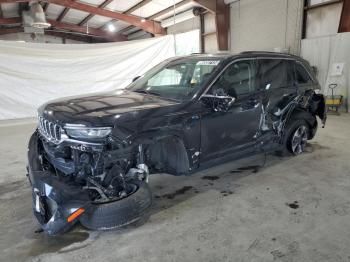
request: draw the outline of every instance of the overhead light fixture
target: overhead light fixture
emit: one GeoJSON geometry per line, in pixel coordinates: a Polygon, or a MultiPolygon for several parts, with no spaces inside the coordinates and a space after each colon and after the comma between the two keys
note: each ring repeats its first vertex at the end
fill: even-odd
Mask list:
{"type": "Polygon", "coordinates": [[[42,6],[38,3],[32,3],[31,6],[31,10],[33,18],[33,22],[32,26],[36,28],[43,28],[45,29],[50,27],[52,25],[46,21],[45,13],[44,12],[42,6]]]}
{"type": "Polygon", "coordinates": [[[45,14],[41,5],[37,2],[31,2],[29,5],[29,9],[27,10],[23,10],[22,13],[22,22],[24,26],[25,31],[26,33],[26,29],[30,28],[34,28],[34,32],[36,29],[41,30],[48,28],[52,25],[46,21],[46,19],[45,14]]]}
{"type": "Polygon", "coordinates": [[[107,27],[110,32],[114,32],[116,29],[114,24],[113,23],[109,23],[107,27]]]}
{"type": "Polygon", "coordinates": [[[142,18],[142,5],[140,5],[139,8],[140,12],[139,10],[140,14],[139,12],[139,17],[142,19],[140,20],[141,22],[142,23],[146,22],[146,20],[143,16],[142,18]]]}

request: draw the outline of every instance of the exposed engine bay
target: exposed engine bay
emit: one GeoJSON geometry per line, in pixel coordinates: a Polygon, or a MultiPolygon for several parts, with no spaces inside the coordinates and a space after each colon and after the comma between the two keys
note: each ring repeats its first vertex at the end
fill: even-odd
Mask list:
{"type": "Polygon", "coordinates": [[[73,181],[81,187],[85,191],[89,192],[89,196],[92,201],[101,203],[115,200],[126,196],[132,193],[136,189],[127,182],[131,180],[148,180],[149,171],[147,165],[144,163],[145,159],[143,145],[132,146],[119,143],[114,143],[108,142],[96,144],[82,142],[80,145],[79,141],[69,142],[64,142],[57,145],[51,142],[50,131],[45,129],[45,125],[39,125],[38,132],[40,138],[39,147],[41,150],[40,158],[42,162],[44,169],[53,173],[58,177],[68,181],[73,181]]]}

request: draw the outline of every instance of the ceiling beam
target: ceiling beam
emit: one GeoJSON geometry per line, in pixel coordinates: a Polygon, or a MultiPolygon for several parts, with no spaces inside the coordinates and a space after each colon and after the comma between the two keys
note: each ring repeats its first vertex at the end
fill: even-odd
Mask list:
{"type": "Polygon", "coordinates": [[[88,28],[88,32],[86,27],[68,23],[64,23],[53,20],[48,19],[48,21],[51,25],[51,26],[56,28],[59,29],[70,30],[76,32],[102,37],[111,41],[116,42],[122,41],[126,41],[127,39],[126,37],[120,34],[105,32],[107,31],[97,29],[95,28],[88,28]]]}
{"type": "Polygon", "coordinates": [[[78,35],[67,32],[57,32],[55,31],[45,30],[45,35],[51,35],[49,36],[59,37],[64,39],[68,39],[82,42],[91,43],[96,43],[105,42],[107,41],[90,36],[78,35]]]}
{"type": "Polygon", "coordinates": [[[59,15],[56,20],[60,22],[68,12],[70,9],[71,8],[65,7],[64,9],[59,15]]]}
{"type": "MultiPolygon", "coordinates": [[[[96,36],[101,37],[110,41],[116,42],[121,41],[126,41],[127,37],[123,35],[116,33],[112,33],[101,30],[94,28],[89,28],[87,33],[87,28],[82,26],[80,26],[73,24],[60,22],[55,20],[47,19],[47,20],[51,25],[53,27],[59,29],[68,30],[85,34],[93,36],[96,36]]],[[[19,17],[15,18],[0,19],[0,25],[22,24],[22,19],[19,17]]]]}
{"type": "MultiPolygon", "coordinates": [[[[139,3],[135,5],[123,12],[123,14],[130,14],[137,10],[138,9],[142,8],[144,6],[152,1],[153,0],[144,0],[139,3]]],[[[111,23],[116,20],[113,19],[112,20],[106,23],[100,27],[100,29],[104,28],[107,24],[111,23]]],[[[127,31],[136,26],[129,26],[127,31]]],[[[152,19],[147,19],[150,20],[154,20],[152,19]]],[[[123,28],[122,30],[124,30],[123,28]]],[[[120,33],[119,31],[118,33],[120,33]]]]}
{"type": "Polygon", "coordinates": [[[82,26],[86,24],[90,19],[94,17],[94,15],[92,14],[90,14],[87,16],[77,24],[81,26],[82,26]]]}
{"type": "Polygon", "coordinates": [[[20,17],[16,17],[12,18],[1,18],[0,21],[0,26],[3,25],[9,25],[18,24],[22,24],[22,18],[20,17]]]}
{"type": "Polygon", "coordinates": [[[20,3],[29,2],[29,0],[1,0],[0,3],[20,3]]]}
{"type": "MultiPolygon", "coordinates": [[[[160,23],[150,20],[142,21],[142,19],[138,17],[120,13],[104,9],[86,4],[80,2],[76,2],[72,0],[44,0],[47,2],[63,6],[97,15],[108,17],[118,20],[121,20],[131,24],[140,28],[150,33],[158,35],[165,35],[165,30],[161,27],[160,23]]],[[[0,0],[3,1],[10,1],[8,0],[0,0]]],[[[13,1],[19,1],[15,0],[13,1]]]]}
{"type": "Polygon", "coordinates": [[[23,32],[23,28],[21,27],[15,27],[11,28],[0,28],[0,35],[10,34],[15,33],[23,32]]]}
{"type": "MultiPolygon", "coordinates": [[[[79,23],[78,25],[83,25],[87,23],[90,19],[94,17],[94,14],[90,14],[87,16],[80,22],[79,23]]],[[[115,0],[105,0],[105,1],[97,7],[102,8],[104,8],[112,2],[115,0]]]]}
{"type": "Polygon", "coordinates": [[[153,1],[151,0],[144,0],[140,2],[141,3],[136,4],[124,12],[126,14],[130,14],[146,5],[150,3],[151,2],[153,1]]]}
{"type": "Polygon", "coordinates": [[[343,3],[342,11],[339,25],[338,29],[338,33],[349,32],[350,32],[350,0],[344,0],[343,3]]]}
{"type": "Polygon", "coordinates": [[[20,17],[17,17],[13,18],[0,18],[0,25],[7,25],[18,24],[22,24],[22,19],[20,17]]]}
{"type": "Polygon", "coordinates": [[[129,26],[125,28],[124,28],[119,31],[117,32],[121,34],[125,33],[130,30],[134,28],[134,26],[129,26]]]}
{"type": "MultiPolygon", "coordinates": [[[[174,6],[171,6],[149,17],[146,19],[153,20],[158,17],[162,16],[174,10],[174,6]]],[[[185,5],[189,4],[193,2],[193,0],[184,0],[180,2],[176,4],[175,3],[175,10],[185,5]]],[[[121,34],[122,34],[134,28],[134,26],[129,26],[119,31],[117,32],[121,34]]],[[[104,24],[103,28],[105,26],[104,24]]]]}
{"type": "MultiPolygon", "coordinates": [[[[135,16],[121,13],[96,7],[91,5],[78,2],[71,0],[44,0],[42,1],[66,7],[93,14],[112,18],[113,19],[124,21],[130,24],[140,28],[146,31],[155,35],[166,35],[166,30],[161,27],[160,23],[152,20],[147,20],[143,21],[140,17],[135,16]]],[[[27,2],[30,0],[0,0],[0,3],[10,3],[23,2],[27,2]]]]}
{"type": "MultiPolygon", "coordinates": [[[[82,42],[90,43],[101,42],[106,42],[100,39],[97,39],[91,36],[75,35],[71,33],[67,32],[62,32],[46,31],[45,29],[45,35],[48,35],[62,38],[69,39],[82,42]]],[[[0,35],[15,33],[19,33],[24,31],[23,28],[24,27],[15,27],[11,28],[0,28],[0,35]]]]}
{"type": "MultiPolygon", "coordinates": [[[[158,17],[162,16],[173,11],[174,7],[173,5],[147,18],[148,19],[153,20],[158,17]]],[[[175,10],[185,5],[189,4],[193,2],[193,0],[184,0],[176,4],[175,5],[175,10]]]]}

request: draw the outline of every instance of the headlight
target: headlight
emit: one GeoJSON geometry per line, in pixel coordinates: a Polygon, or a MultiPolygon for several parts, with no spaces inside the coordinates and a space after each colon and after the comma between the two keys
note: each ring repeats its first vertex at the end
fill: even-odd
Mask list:
{"type": "Polygon", "coordinates": [[[112,128],[110,127],[100,127],[96,128],[82,127],[66,126],[65,129],[68,136],[75,138],[91,139],[104,138],[108,136],[111,132],[112,128]]]}

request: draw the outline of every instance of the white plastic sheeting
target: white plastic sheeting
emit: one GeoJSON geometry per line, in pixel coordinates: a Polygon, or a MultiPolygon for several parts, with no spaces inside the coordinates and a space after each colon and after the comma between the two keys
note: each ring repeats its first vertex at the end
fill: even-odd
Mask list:
{"type": "Polygon", "coordinates": [[[350,54],[349,50],[350,44],[350,33],[343,33],[325,37],[302,40],[301,52],[301,56],[310,62],[311,65],[317,67],[318,73],[317,77],[321,85],[323,93],[330,96],[330,92],[328,88],[329,84],[334,83],[338,84],[338,88],[335,91],[337,95],[343,95],[345,98],[345,104],[347,109],[349,109],[347,99],[350,92],[350,54]],[[337,63],[344,63],[344,68],[341,75],[333,75],[332,72],[333,66],[337,63]]]}
{"type": "Polygon", "coordinates": [[[0,119],[10,119],[36,116],[36,108],[49,100],[61,97],[104,91],[123,88],[129,84],[134,77],[142,74],[164,60],[175,55],[173,35],[151,39],[118,43],[66,45],[54,44],[35,44],[0,41],[0,119]]]}

